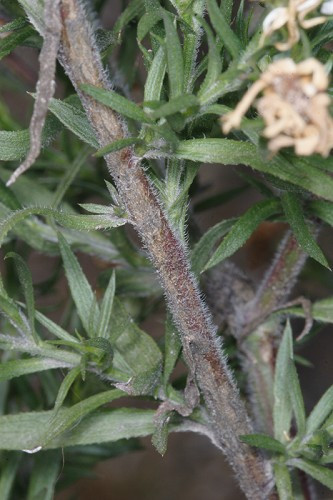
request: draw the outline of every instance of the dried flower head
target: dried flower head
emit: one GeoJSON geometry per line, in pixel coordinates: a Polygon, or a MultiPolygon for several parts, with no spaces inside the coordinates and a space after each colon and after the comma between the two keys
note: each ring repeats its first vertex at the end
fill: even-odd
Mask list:
{"type": "Polygon", "coordinates": [[[300,39],[299,26],[305,29],[308,29],[323,23],[327,20],[328,17],[316,15],[313,17],[310,16],[322,5],[321,12],[326,15],[332,7],[332,0],[329,0],[323,3],[323,0],[289,0],[288,6],[275,8],[265,17],[263,24],[263,33],[261,41],[263,44],[264,40],[280,29],[285,26],[287,27],[288,35],[287,41],[283,42],[276,42],[274,45],[278,50],[283,51],[288,50],[300,39]]]}
{"type": "Polygon", "coordinates": [[[223,131],[226,135],[233,128],[238,128],[245,113],[259,93],[264,93],[256,104],[259,114],[264,119],[265,125],[262,135],[268,139],[268,149],[274,153],[285,147],[294,147],[296,154],[301,155],[310,155],[316,153],[327,156],[333,147],[333,120],[329,113],[330,98],[326,92],[329,81],[323,65],[316,59],[310,58],[298,64],[288,57],[272,63],[256,82],[252,85],[234,110],[222,118],[223,124],[223,131]]]}

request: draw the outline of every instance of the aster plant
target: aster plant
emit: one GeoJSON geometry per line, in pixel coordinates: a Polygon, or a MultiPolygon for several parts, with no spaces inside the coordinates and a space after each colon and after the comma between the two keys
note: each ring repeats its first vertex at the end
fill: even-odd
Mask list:
{"type": "MultiPolygon", "coordinates": [[[[0,159],[6,163],[0,168],[0,239],[4,257],[0,287],[1,330],[0,401],[1,499],[22,498],[21,468],[29,464],[28,498],[53,498],[64,450],[73,461],[86,452],[91,466],[100,458],[135,449],[138,437],[150,435],[158,453],[166,453],[169,432],[191,431],[203,434],[225,455],[245,496],[250,499],[314,499],[317,482],[333,490],[333,385],[307,413],[295,362],[307,362],[293,352],[319,331],[318,325],[333,323],[333,297],[313,302],[291,294],[308,257],[326,282],[330,281],[330,266],[317,240],[322,228],[333,225],[333,187],[332,170],[333,126],[330,79],[333,1],[276,0],[265,4],[210,0],[132,0],[126,3],[112,30],[101,29],[96,13],[109,2],[72,0],[19,0],[2,2],[6,21],[0,29],[0,55],[7,70],[13,50],[26,45],[39,52],[39,73],[29,130],[19,129],[4,100],[1,105],[0,159]],[[262,280],[255,284],[230,260],[263,222],[284,224],[287,229],[262,280]],[[201,164],[235,165],[245,186],[203,200],[195,206],[189,203],[200,187],[197,175],[201,164]],[[249,188],[259,191],[261,199],[236,218],[223,219],[202,234],[196,219],[196,211],[218,206],[249,188]],[[55,321],[36,299],[56,286],[64,268],[70,297],[55,321]],[[38,252],[56,257],[56,272],[41,285],[34,285],[27,259],[38,252]],[[166,300],[164,339],[155,340],[138,325],[166,300]],[[100,264],[94,267],[96,291],[88,280],[75,252],[91,256],[100,264]],[[187,367],[185,380],[175,380],[173,373],[180,358],[187,367]],[[124,397],[134,398],[131,407],[112,407],[107,404],[124,397]],[[155,409],[134,408],[138,398],[147,400],[155,409]],[[293,333],[295,317],[304,318],[304,330],[293,333]],[[63,98],[53,97],[58,84],[63,98]]],[[[73,479],[65,463],[62,474],[67,482],[73,479]]],[[[9,87],[10,76],[1,83],[9,87]]]]}

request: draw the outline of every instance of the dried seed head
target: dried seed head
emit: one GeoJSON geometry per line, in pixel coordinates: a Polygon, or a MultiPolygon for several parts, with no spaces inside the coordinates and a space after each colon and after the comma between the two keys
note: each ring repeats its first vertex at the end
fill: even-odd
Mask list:
{"type": "Polygon", "coordinates": [[[235,109],[223,118],[223,131],[226,135],[233,128],[239,127],[242,118],[258,94],[262,91],[263,95],[256,103],[259,115],[263,117],[265,125],[262,135],[268,139],[268,149],[274,153],[285,147],[294,147],[296,154],[301,155],[310,155],[316,153],[327,156],[333,147],[333,120],[329,113],[330,98],[326,92],[329,81],[324,67],[318,60],[311,58],[297,64],[291,59],[287,58],[272,63],[256,82],[251,86],[235,109]]]}
{"type": "Polygon", "coordinates": [[[300,39],[299,26],[304,29],[308,29],[323,23],[327,20],[325,15],[317,15],[316,12],[323,3],[321,13],[325,14],[332,9],[332,0],[325,1],[321,0],[289,0],[288,5],[275,8],[267,15],[263,23],[263,33],[261,43],[262,43],[275,32],[284,27],[287,27],[288,36],[286,41],[282,42],[277,42],[273,45],[280,51],[288,50],[300,39]]]}

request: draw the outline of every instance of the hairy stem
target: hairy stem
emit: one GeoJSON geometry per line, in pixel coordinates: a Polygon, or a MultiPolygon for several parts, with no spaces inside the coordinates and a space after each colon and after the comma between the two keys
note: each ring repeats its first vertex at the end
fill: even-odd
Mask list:
{"type": "MultiPolygon", "coordinates": [[[[255,499],[267,499],[273,482],[269,465],[256,451],[241,443],[238,435],[251,433],[252,429],[246,411],[222,354],[210,316],[201,300],[197,284],[189,268],[185,249],[179,238],[172,229],[151,186],[137,160],[129,148],[105,157],[108,167],[130,218],[139,233],[159,275],[167,297],[168,305],[181,334],[184,353],[189,369],[194,375],[205,399],[218,445],[222,448],[235,471],[241,486],[248,498],[255,499]]],[[[83,105],[91,122],[95,129],[101,147],[126,135],[125,128],[117,115],[108,108],[94,101],[80,92],[80,86],[85,83],[106,88],[110,87],[103,71],[90,28],[86,21],[78,0],[61,0],[61,10],[63,23],[62,44],[60,60],[81,97],[83,105]]]]}
{"type": "Polygon", "coordinates": [[[254,297],[247,306],[244,315],[244,324],[243,335],[246,335],[253,331],[265,318],[275,310],[285,304],[294,286],[298,276],[306,260],[307,256],[298,244],[292,233],[288,231],[279,246],[272,264],[263,279],[254,297]]]}

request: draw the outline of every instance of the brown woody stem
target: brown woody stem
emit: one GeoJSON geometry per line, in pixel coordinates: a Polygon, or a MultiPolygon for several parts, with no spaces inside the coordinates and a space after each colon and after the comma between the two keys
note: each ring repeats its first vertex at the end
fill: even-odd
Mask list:
{"type": "MultiPolygon", "coordinates": [[[[210,315],[202,301],[196,281],[190,271],[184,247],[179,238],[172,229],[154,192],[138,161],[133,155],[131,148],[106,156],[107,164],[130,219],[140,235],[158,273],[166,294],[169,308],[181,334],[184,356],[204,396],[214,430],[216,441],[223,450],[234,469],[241,486],[248,498],[255,499],[267,499],[272,485],[272,477],[269,465],[257,452],[242,443],[238,435],[252,433],[252,427],[234,381],[225,362],[210,315]]],[[[109,88],[91,32],[78,0],[61,0],[61,10],[63,23],[62,44],[60,60],[77,90],[90,121],[95,130],[101,147],[126,135],[125,128],[118,116],[110,109],[100,104],[80,91],[81,84],[90,84],[100,87],[109,88]]]]}

